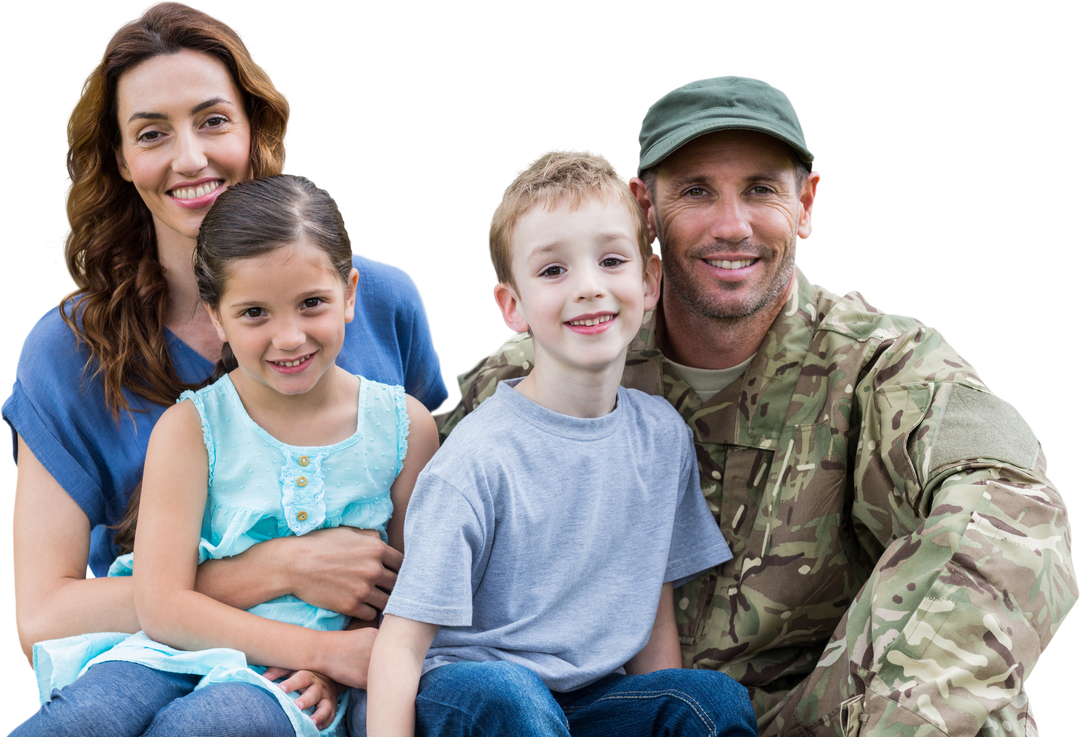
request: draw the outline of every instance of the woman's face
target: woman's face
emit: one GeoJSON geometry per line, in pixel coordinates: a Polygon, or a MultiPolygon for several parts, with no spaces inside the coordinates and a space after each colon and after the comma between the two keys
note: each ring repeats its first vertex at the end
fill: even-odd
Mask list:
{"type": "Polygon", "coordinates": [[[133,183],[152,215],[159,243],[175,234],[193,241],[207,209],[227,186],[250,178],[250,128],[242,97],[225,66],[211,55],[184,49],[178,53],[150,58],[124,73],[118,81],[118,119],[121,141],[115,153],[122,178],[133,183]]]}

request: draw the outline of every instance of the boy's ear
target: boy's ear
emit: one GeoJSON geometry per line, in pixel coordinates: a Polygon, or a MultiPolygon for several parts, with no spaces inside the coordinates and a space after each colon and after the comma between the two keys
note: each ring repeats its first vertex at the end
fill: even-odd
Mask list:
{"type": "Polygon", "coordinates": [[[218,315],[215,309],[210,306],[209,304],[203,303],[203,305],[206,309],[213,324],[219,338],[223,343],[229,341],[223,329],[218,315]]]}
{"type": "Polygon", "coordinates": [[[646,310],[650,310],[656,307],[660,296],[660,286],[662,279],[662,268],[660,258],[655,254],[651,254],[645,268],[644,277],[644,306],[646,310]]]}
{"type": "Polygon", "coordinates": [[[529,330],[529,326],[521,309],[521,305],[515,289],[507,283],[498,283],[494,289],[494,295],[499,307],[506,325],[515,332],[524,333],[529,330]]]}
{"type": "Polygon", "coordinates": [[[356,298],[357,294],[359,273],[357,269],[353,268],[348,276],[345,298],[345,310],[344,315],[346,324],[354,319],[356,298]]]}

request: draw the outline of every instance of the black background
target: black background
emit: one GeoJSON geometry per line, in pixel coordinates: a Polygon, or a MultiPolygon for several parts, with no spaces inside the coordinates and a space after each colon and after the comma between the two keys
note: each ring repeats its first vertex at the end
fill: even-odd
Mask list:
{"type": "MultiPolygon", "coordinates": [[[[334,188],[345,210],[359,251],[404,265],[414,274],[428,300],[437,340],[450,375],[473,362],[506,335],[491,300],[483,245],[487,212],[515,165],[550,143],[604,148],[628,172],[634,168],[636,122],[651,99],[685,79],[720,71],[753,72],[786,88],[800,109],[824,175],[815,238],[800,248],[800,262],[813,278],[840,292],[856,286],[880,307],[914,314],[942,330],[998,391],[1021,406],[1052,455],[1055,479],[1068,491],[1067,437],[1060,413],[1070,412],[1071,394],[1060,389],[1075,350],[1053,342],[1076,262],[1059,232],[1073,209],[1074,173],[1063,172],[1050,111],[1014,103],[1044,80],[1014,69],[1008,49],[941,50],[941,31],[911,28],[909,34],[860,41],[821,28],[762,38],[762,31],[782,19],[762,15],[737,27],[726,14],[687,20],[626,18],[620,29],[574,17],[497,28],[456,17],[389,15],[378,21],[305,2],[303,10],[232,1],[211,4],[236,25],[271,33],[266,58],[286,74],[299,112],[320,118],[328,143],[305,146],[312,125],[296,123],[294,149],[306,154],[295,166],[334,188]],[[335,104],[321,112],[312,110],[322,92],[335,104]],[[331,117],[343,131],[326,128],[331,117]]],[[[25,327],[56,299],[57,284],[39,235],[59,215],[61,120],[85,68],[92,63],[107,31],[136,5],[101,2],[47,15],[23,5],[10,20],[5,93],[0,190],[12,190],[0,206],[6,250],[4,272],[13,309],[3,355],[12,362],[25,327]]],[[[1067,655],[1077,651],[1077,625],[1069,625],[1031,683],[1044,730],[1064,722],[1068,704],[1052,694],[1067,655]]],[[[16,681],[10,723],[32,708],[32,689],[12,637],[8,651],[16,681]]]]}

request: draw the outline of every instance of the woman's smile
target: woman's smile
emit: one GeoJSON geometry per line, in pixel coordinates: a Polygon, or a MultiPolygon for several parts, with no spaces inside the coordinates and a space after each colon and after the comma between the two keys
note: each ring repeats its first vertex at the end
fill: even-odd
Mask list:
{"type": "Polygon", "coordinates": [[[184,49],[176,54],[157,56],[140,63],[122,75],[117,85],[117,112],[121,141],[115,152],[122,177],[133,184],[152,215],[159,244],[178,236],[189,242],[195,238],[205,212],[227,186],[250,178],[250,126],[241,95],[224,64],[208,54],[184,49]]]}

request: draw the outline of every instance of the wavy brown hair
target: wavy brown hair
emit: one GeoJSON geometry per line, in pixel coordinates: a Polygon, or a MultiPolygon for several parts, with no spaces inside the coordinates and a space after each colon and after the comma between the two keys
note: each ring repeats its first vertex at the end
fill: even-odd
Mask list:
{"type": "Polygon", "coordinates": [[[164,321],[168,295],[163,270],[158,259],[152,217],[133,185],[120,176],[115,151],[120,142],[117,89],[122,74],[148,59],[187,50],[209,54],[225,66],[242,95],[251,130],[250,155],[252,177],[280,174],[284,161],[284,138],[289,112],[288,104],[261,68],[254,63],[239,36],[224,23],[180,3],[161,3],[147,10],[141,18],[122,27],[110,41],[101,63],[89,76],[68,124],[68,171],[72,183],[66,206],[71,230],[65,248],[66,262],[77,289],[60,303],[61,315],[90,354],[83,373],[102,380],[107,405],[118,421],[121,411],[131,411],[123,389],[161,405],[171,405],[186,386],[181,382],[168,352],[164,321]]]}

